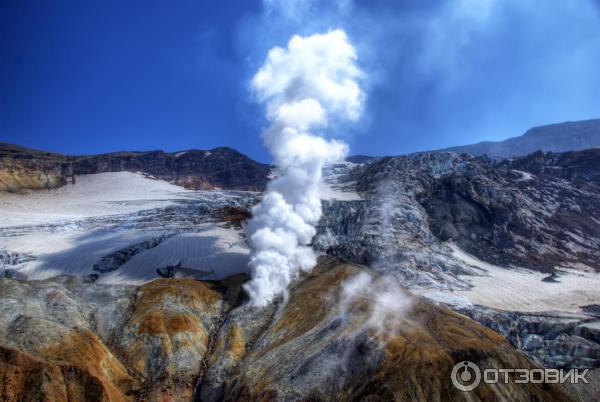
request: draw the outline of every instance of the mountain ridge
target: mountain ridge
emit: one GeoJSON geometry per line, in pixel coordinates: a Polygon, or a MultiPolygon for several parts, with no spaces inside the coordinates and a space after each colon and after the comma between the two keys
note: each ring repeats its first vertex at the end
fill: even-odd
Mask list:
{"type": "Polygon", "coordinates": [[[600,146],[600,119],[578,120],[533,127],[520,136],[513,137],[500,141],[484,141],[473,144],[443,148],[434,152],[443,152],[447,151],[459,153],[469,153],[475,155],[487,155],[492,157],[503,158],[519,156],[523,156],[540,150],[554,152],[576,151],[600,146]]]}
{"type": "MultiPolygon", "coordinates": [[[[231,147],[218,147],[208,150],[193,149],[170,152],[161,150],[139,151],[120,151],[88,155],[70,155],[33,149],[0,141],[0,191],[18,191],[56,188],[76,179],[74,175],[124,171],[142,172],[186,188],[195,190],[221,188],[226,189],[260,191],[265,190],[272,166],[256,161],[231,147]]],[[[472,144],[416,153],[433,153],[446,152],[467,153],[477,156],[485,155],[495,158],[510,158],[528,155],[538,151],[553,152],[565,152],[600,147],[600,118],[579,121],[558,123],[531,128],[522,135],[501,141],[489,141],[472,144]]],[[[352,155],[347,157],[346,161],[359,164],[370,162],[379,158],[365,155],[352,155]]]]}
{"type": "Polygon", "coordinates": [[[0,143],[0,191],[10,191],[15,192],[26,190],[49,189],[59,187],[75,180],[75,175],[125,171],[145,173],[192,190],[221,188],[226,189],[261,191],[265,188],[271,169],[270,165],[260,163],[232,148],[226,147],[219,147],[208,150],[193,150],[170,152],[160,150],[148,151],[122,151],[93,155],[84,155],[72,156],[32,149],[6,143],[0,143]]]}

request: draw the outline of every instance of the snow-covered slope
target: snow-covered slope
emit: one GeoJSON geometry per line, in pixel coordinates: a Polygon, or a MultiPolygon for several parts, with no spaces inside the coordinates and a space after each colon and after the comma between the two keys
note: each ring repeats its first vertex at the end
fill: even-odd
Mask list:
{"type": "Polygon", "coordinates": [[[135,284],[156,278],[157,270],[169,266],[178,266],[177,271],[184,276],[208,280],[218,280],[234,274],[246,272],[249,258],[249,249],[241,235],[237,231],[220,227],[210,223],[200,225],[197,232],[180,234],[169,238],[155,247],[137,254],[118,269],[102,276],[99,280],[100,283],[120,284],[135,284]]]}
{"type": "Polygon", "coordinates": [[[216,211],[227,205],[250,207],[254,202],[256,193],[232,191],[192,191],[140,174],[124,172],[77,176],[75,183],[56,189],[19,194],[0,193],[0,209],[2,216],[0,227],[0,271],[7,270],[9,275],[30,279],[45,279],[60,275],[90,276],[104,283],[142,283],[160,276],[157,270],[179,265],[173,275],[217,279],[246,270],[249,251],[239,229],[230,227],[216,218],[216,211]]]}
{"type": "Polygon", "coordinates": [[[450,244],[453,256],[467,264],[484,270],[485,275],[468,277],[473,286],[470,290],[445,291],[441,292],[433,291],[420,292],[425,296],[434,300],[449,304],[463,307],[468,304],[474,304],[506,311],[533,312],[550,312],[581,313],[581,306],[596,304],[600,304],[600,273],[569,269],[561,269],[549,280],[543,281],[550,275],[522,268],[505,268],[482,261],[462,250],[454,244],[450,244]]]}
{"type": "Polygon", "coordinates": [[[34,259],[23,264],[18,269],[19,276],[23,275],[30,279],[45,279],[60,275],[66,275],[85,276],[93,273],[93,267],[102,257],[134,244],[144,241],[160,234],[159,230],[124,229],[108,230],[102,228],[92,229],[71,228],[65,227],[63,229],[55,232],[43,230],[26,233],[19,236],[7,237],[0,239],[5,249],[22,253],[34,257],[34,259]]]}
{"type": "MultiPolygon", "coordinates": [[[[7,255],[22,255],[27,257],[21,263],[4,266],[13,275],[29,279],[46,279],[58,275],[97,276],[100,283],[119,284],[124,283],[139,284],[165,274],[206,279],[220,279],[229,275],[247,271],[249,250],[241,230],[227,227],[210,216],[211,212],[225,205],[252,206],[257,195],[250,192],[226,191],[192,191],[140,173],[118,172],[76,176],[75,183],[55,189],[16,194],[0,192],[0,209],[2,213],[0,224],[0,251],[7,255]]],[[[353,200],[361,197],[350,187],[337,186],[337,178],[346,172],[350,164],[343,164],[327,170],[322,190],[323,199],[353,200]]]]}
{"type": "Polygon", "coordinates": [[[25,195],[0,192],[0,208],[2,215],[0,222],[0,227],[40,224],[84,218],[136,212],[145,209],[168,206],[172,204],[177,198],[188,198],[193,192],[160,180],[156,180],[138,173],[121,172],[76,176],[76,184],[68,184],[57,189],[33,191],[25,195]]]}

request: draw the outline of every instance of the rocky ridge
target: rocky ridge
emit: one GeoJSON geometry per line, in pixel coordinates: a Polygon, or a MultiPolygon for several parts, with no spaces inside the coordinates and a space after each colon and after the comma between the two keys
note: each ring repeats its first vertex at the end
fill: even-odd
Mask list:
{"type": "Polygon", "coordinates": [[[0,142],[0,191],[9,191],[16,192],[28,189],[44,189],[55,188],[75,180],[75,175],[125,171],[134,172],[142,172],[157,178],[194,190],[219,188],[226,189],[260,191],[264,189],[271,169],[269,165],[259,163],[231,148],[221,147],[210,150],[192,150],[170,153],[162,151],[136,152],[118,152],[98,155],[76,156],[67,156],[60,154],[39,151],[0,142]]]}
{"type": "Polygon", "coordinates": [[[192,150],[170,153],[161,151],[141,152],[121,152],[109,154],[76,157],[74,164],[74,174],[90,174],[121,171],[142,172],[187,188],[196,190],[201,189],[205,190],[215,188],[260,191],[264,190],[271,169],[269,165],[259,163],[233,149],[225,147],[220,147],[208,151],[192,150]]]}

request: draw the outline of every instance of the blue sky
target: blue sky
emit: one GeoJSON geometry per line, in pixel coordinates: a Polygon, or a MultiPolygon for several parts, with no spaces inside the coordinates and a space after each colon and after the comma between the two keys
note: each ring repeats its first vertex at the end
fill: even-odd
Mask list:
{"type": "Polygon", "coordinates": [[[284,46],[293,33],[307,34],[343,27],[358,50],[367,99],[365,115],[360,122],[336,134],[350,143],[352,154],[398,154],[515,136],[535,125],[600,116],[600,3],[592,0],[345,0],[321,1],[317,0],[123,1],[10,0],[0,2],[0,140],[74,155],[122,150],[181,149],[232,146],[263,162],[270,159],[259,138],[265,123],[263,107],[253,101],[247,83],[273,45],[284,46]]]}

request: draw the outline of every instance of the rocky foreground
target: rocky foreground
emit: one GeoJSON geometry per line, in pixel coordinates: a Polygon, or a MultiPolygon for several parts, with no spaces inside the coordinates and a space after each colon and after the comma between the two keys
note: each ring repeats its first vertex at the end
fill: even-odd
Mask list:
{"type": "Polygon", "coordinates": [[[245,277],[238,276],[217,282],[205,282],[186,279],[159,279],[138,287],[100,285],[69,277],[40,281],[0,280],[0,377],[0,401],[36,400],[58,401],[75,400],[121,401],[320,400],[392,400],[403,401],[458,400],[522,400],[567,401],[572,399],[564,389],[538,384],[516,384],[482,385],[469,394],[454,389],[449,379],[452,366],[463,360],[470,360],[482,367],[535,367],[532,363],[508,343],[503,336],[461,315],[400,290],[407,309],[388,315],[382,328],[371,319],[380,310],[375,298],[365,297],[345,298],[347,283],[362,272],[369,272],[372,287],[385,280],[361,266],[341,263],[332,258],[323,258],[313,273],[300,279],[292,288],[288,298],[265,308],[251,307],[240,290],[245,277]]]}

